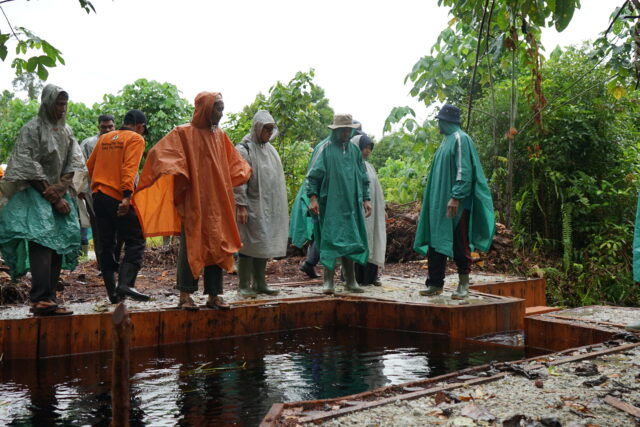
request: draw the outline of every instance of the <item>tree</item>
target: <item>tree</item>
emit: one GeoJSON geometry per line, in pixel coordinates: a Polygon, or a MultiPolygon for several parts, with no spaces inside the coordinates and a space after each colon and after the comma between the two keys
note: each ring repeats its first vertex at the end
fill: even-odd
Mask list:
{"type": "MultiPolygon", "coordinates": [[[[4,0],[0,2],[0,9],[4,15],[9,25],[9,31],[5,32],[0,32],[0,58],[3,62],[7,60],[11,41],[16,41],[15,51],[16,55],[11,63],[11,67],[15,69],[16,77],[24,73],[36,73],[41,80],[46,81],[48,77],[49,73],[48,69],[65,63],[61,52],[47,41],[39,37],[31,31],[23,27],[13,27],[2,6],[2,4],[10,2],[15,0],[4,0]]],[[[78,0],[80,7],[88,13],[96,11],[90,0],[78,0]]]]}
{"type": "Polygon", "coordinates": [[[33,100],[38,100],[43,87],[43,83],[37,75],[38,74],[32,73],[27,72],[17,76],[12,82],[13,87],[16,92],[26,92],[28,99],[33,100]]]}
{"type": "Polygon", "coordinates": [[[38,102],[32,100],[26,101],[15,99],[11,92],[4,90],[0,98],[0,163],[6,163],[15,143],[17,137],[22,126],[36,116],[39,106],[38,102]]]}
{"type": "Polygon", "coordinates": [[[147,150],[176,126],[190,121],[193,112],[193,108],[189,101],[182,97],[180,92],[176,86],[170,83],[161,83],[152,80],[138,79],[134,83],[126,85],[117,95],[109,94],[104,95],[102,102],[93,106],[96,119],[99,114],[112,114],[116,119],[116,124],[119,125],[129,109],[138,109],[144,112],[148,120],[148,134],[145,138],[147,150]]]}

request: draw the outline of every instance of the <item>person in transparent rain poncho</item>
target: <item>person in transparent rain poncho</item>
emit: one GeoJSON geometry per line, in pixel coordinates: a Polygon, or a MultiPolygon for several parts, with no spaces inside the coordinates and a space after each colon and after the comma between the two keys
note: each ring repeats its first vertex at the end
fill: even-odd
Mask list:
{"type": "Polygon", "coordinates": [[[277,128],[274,119],[268,111],[260,110],[254,116],[251,130],[236,147],[237,150],[252,168],[253,172],[248,182],[233,189],[237,208],[237,222],[243,246],[240,250],[238,260],[239,294],[246,297],[254,297],[258,294],[276,295],[278,291],[268,287],[265,277],[266,262],[270,258],[286,256],[289,222],[286,187],[283,168],[278,153],[270,142],[277,136],[277,128]]]}
{"type": "Polygon", "coordinates": [[[74,174],[86,172],[83,155],[71,129],[66,123],[68,93],[59,87],[49,84],[42,91],[42,102],[37,116],[22,127],[9,160],[4,178],[2,191],[6,204],[0,212],[0,249],[14,279],[31,271],[31,312],[36,315],[67,315],[73,313],[58,304],[55,296],[61,269],[75,269],[80,251],[80,227],[72,182],[74,174]]]}

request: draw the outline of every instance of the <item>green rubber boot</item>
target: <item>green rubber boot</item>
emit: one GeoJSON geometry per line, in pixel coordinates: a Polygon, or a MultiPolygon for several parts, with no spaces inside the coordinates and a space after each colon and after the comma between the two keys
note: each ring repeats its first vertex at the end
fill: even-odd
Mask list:
{"type": "Polygon", "coordinates": [[[443,292],[443,288],[441,287],[436,286],[432,285],[428,285],[427,289],[419,291],[419,295],[424,296],[434,296],[439,295],[443,292]]]}
{"type": "Polygon", "coordinates": [[[326,267],[323,267],[323,293],[329,295],[334,294],[334,270],[330,270],[326,267]]]}
{"type": "Polygon", "coordinates": [[[463,300],[468,297],[469,281],[469,274],[459,274],[459,284],[457,289],[452,295],[452,299],[457,300],[463,300]]]}
{"type": "Polygon", "coordinates": [[[251,286],[253,270],[253,263],[254,259],[250,257],[239,256],[237,263],[237,269],[239,281],[239,287],[238,294],[244,297],[253,298],[257,296],[256,292],[253,290],[251,286]]]}
{"type": "Polygon", "coordinates": [[[640,333],[640,322],[636,322],[628,325],[624,328],[628,331],[636,333],[640,333]]]}
{"type": "Polygon", "coordinates": [[[265,272],[266,267],[267,259],[261,258],[252,258],[253,262],[253,289],[257,294],[277,295],[280,291],[273,289],[269,288],[266,281],[265,272]]]}
{"type": "Polygon", "coordinates": [[[355,277],[355,268],[354,261],[343,256],[342,260],[342,264],[345,277],[345,289],[353,293],[363,293],[364,291],[357,283],[355,277]]]}

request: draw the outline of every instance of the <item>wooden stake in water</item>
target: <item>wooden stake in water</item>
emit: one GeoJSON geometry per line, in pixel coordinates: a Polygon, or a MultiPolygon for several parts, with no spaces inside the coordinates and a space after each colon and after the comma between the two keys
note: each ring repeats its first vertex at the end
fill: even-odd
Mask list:
{"type": "Polygon", "coordinates": [[[130,317],[125,305],[121,301],[116,308],[112,316],[113,329],[112,334],[113,345],[112,370],[112,385],[111,389],[112,405],[112,421],[111,426],[116,427],[124,427],[129,426],[130,399],[129,394],[129,368],[130,362],[129,347],[131,331],[131,322],[130,317]]]}

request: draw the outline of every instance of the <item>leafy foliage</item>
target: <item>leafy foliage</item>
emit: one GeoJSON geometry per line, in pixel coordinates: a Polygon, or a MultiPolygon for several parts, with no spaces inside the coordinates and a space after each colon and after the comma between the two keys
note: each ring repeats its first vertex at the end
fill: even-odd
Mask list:
{"type": "Polygon", "coordinates": [[[194,109],[187,100],[181,97],[181,93],[176,86],[170,83],[160,83],[156,81],[144,79],[138,79],[134,83],[126,85],[117,95],[110,94],[104,95],[103,100],[100,104],[94,105],[93,109],[96,118],[101,113],[112,114],[116,119],[116,126],[120,126],[127,111],[131,109],[138,109],[144,112],[148,120],[148,134],[145,138],[148,150],[160,139],[176,126],[190,121],[194,109]]]}

